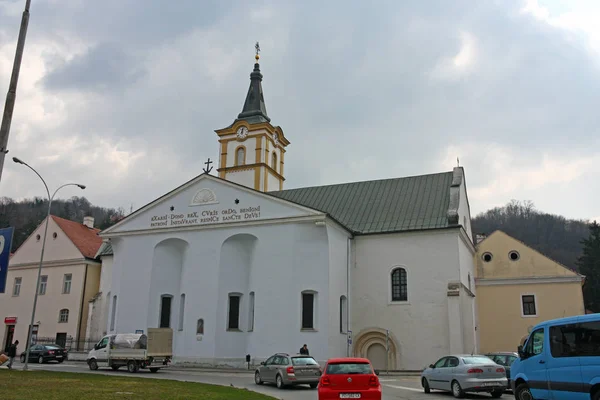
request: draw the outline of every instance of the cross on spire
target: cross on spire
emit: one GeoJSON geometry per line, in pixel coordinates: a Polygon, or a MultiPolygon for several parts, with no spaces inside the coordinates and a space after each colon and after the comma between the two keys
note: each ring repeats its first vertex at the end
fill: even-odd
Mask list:
{"type": "Polygon", "coordinates": [[[260,47],[258,40],[255,45],[255,57],[257,64],[260,57],[259,53],[260,53],[261,50],[260,47]]]}

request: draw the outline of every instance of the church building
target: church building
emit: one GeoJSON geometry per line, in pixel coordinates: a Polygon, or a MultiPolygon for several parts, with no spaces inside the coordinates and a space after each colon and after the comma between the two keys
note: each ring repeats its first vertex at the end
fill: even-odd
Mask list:
{"type": "Polygon", "coordinates": [[[420,370],[445,354],[477,351],[476,318],[473,277],[474,249],[464,171],[461,167],[435,174],[285,190],[285,154],[290,142],[280,127],[272,124],[266,109],[257,55],[243,109],[231,125],[216,131],[220,145],[217,173],[205,172],[129,215],[100,234],[111,245],[114,257],[110,271],[110,296],[106,321],[106,332],[133,332],[154,327],[171,327],[174,332],[174,362],[204,365],[244,366],[247,353],[255,364],[278,352],[296,353],[304,343],[320,363],[332,357],[354,356],[369,357],[377,369],[420,370]]]}

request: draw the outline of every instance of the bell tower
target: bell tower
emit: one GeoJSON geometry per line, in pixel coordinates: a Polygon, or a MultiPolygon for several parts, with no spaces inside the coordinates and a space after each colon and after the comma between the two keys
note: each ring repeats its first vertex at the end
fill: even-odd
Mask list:
{"type": "Polygon", "coordinates": [[[282,190],[284,179],[284,155],[287,147],[290,143],[279,126],[272,125],[267,113],[261,84],[263,76],[260,71],[259,60],[260,47],[257,41],[255,48],[256,52],[254,68],[250,75],[250,84],[242,111],[237,117],[232,124],[225,128],[215,131],[219,137],[220,149],[219,167],[217,170],[221,178],[264,192],[282,190]]]}

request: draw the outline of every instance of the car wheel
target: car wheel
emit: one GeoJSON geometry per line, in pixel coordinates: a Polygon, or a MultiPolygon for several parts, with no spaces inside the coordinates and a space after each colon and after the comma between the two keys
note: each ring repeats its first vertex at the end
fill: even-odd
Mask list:
{"type": "Polygon", "coordinates": [[[428,394],[429,393],[431,392],[430,387],[426,378],[423,378],[422,381],[422,385],[424,389],[424,392],[428,394]]]}
{"type": "Polygon", "coordinates": [[[44,363],[44,359],[43,356],[39,356],[38,358],[38,362],[39,364],[43,364],[44,363]]]}
{"type": "Polygon", "coordinates": [[[317,388],[318,384],[319,383],[311,383],[310,386],[310,388],[314,389],[317,388]]]}
{"type": "Polygon", "coordinates": [[[452,388],[452,393],[455,398],[464,398],[465,394],[458,381],[453,381],[451,386],[452,388]]]}
{"type": "Polygon", "coordinates": [[[130,373],[135,373],[137,372],[139,368],[137,362],[133,361],[129,361],[127,365],[127,368],[130,373]]]}
{"type": "Polygon", "coordinates": [[[150,372],[153,373],[157,373],[159,369],[160,368],[149,368],[150,372]]]}
{"type": "Polygon", "coordinates": [[[262,385],[263,383],[263,382],[260,375],[259,371],[256,371],[254,376],[255,382],[258,385],[262,385]]]}
{"type": "Polygon", "coordinates": [[[516,387],[515,392],[515,399],[518,400],[534,400],[534,399],[528,386],[526,383],[521,383],[516,387]]]}
{"type": "Polygon", "coordinates": [[[88,365],[91,371],[92,369],[93,371],[98,370],[98,366],[96,361],[97,360],[93,359],[88,362],[88,365]]]}
{"type": "Polygon", "coordinates": [[[276,377],[276,384],[277,388],[282,389],[284,388],[283,379],[282,381],[282,377],[279,373],[276,377]]]}
{"type": "Polygon", "coordinates": [[[20,361],[21,363],[25,363],[25,355],[21,355],[20,357],[20,361]]]}
{"type": "Polygon", "coordinates": [[[64,359],[58,359],[58,361],[57,359],[58,363],[63,363],[64,361],[64,359]]]}
{"type": "Polygon", "coordinates": [[[491,396],[494,398],[498,398],[502,397],[504,391],[502,390],[496,390],[491,392],[491,396]]]}

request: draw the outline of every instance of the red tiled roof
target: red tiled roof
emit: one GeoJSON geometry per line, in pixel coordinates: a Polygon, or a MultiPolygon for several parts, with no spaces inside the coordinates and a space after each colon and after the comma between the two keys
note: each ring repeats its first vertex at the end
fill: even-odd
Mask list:
{"type": "Polygon", "coordinates": [[[83,224],[51,215],[53,219],[61,229],[84,256],[88,258],[94,258],[102,243],[102,238],[98,234],[101,229],[89,228],[83,224]]]}

